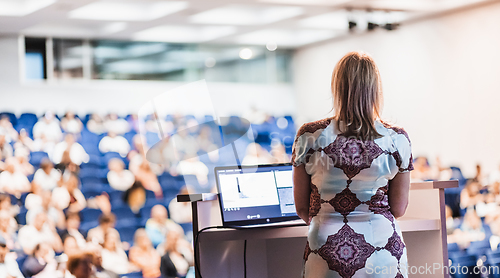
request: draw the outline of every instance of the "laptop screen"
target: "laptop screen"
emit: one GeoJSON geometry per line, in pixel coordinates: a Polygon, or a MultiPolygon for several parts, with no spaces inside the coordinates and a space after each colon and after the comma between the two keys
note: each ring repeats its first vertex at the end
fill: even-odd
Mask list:
{"type": "Polygon", "coordinates": [[[258,224],[273,223],[297,219],[299,219],[296,213],[293,194],[292,169],[292,165],[288,163],[286,164],[275,164],[252,166],[240,166],[216,167],[215,170],[223,223],[224,226],[241,226],[258,224]]]}

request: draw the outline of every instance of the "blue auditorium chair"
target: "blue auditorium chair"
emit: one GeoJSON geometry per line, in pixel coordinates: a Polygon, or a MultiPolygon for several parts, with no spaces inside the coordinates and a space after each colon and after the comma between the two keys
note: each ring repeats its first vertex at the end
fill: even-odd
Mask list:
{"type": "Polygon", "coordinates": [[[89,230],[98,226],[99,224],[98,220],[92,220],[94,221],[90,221],[82,223],[81,222],[80,229],[80,230],[86,232],[84,233],[88,233],[89,230]]]}
{"type": "Polygon", "coordinates": [[[92,188],[88,188],[82,187],[82,193],[85,197],[86,199],[93,198],[102,194],[103,190],[101,189],[92,188]]]}
{"type": "Polygon", "coordinates": [[[134,227],[138,228],[139,226],[140,219],[136,218],[129,218],[125,219],[117,218],[115,225],[116,230],[117,229],[120,229],[126,227],[134,227]]]}
{"type": "Polygon", "coordinates": [[[132,130],[128,132],[123,135],[123,137],[127,140],[131,147],[132,145],[133,147],[133,138],[137,133],[136,131],[132,130]]]}
{"type": "Polygon", "coordinates": [[[128,160],[127,160],[120,155],[119,153],[115,152],[108,152],[103,154],[103,164],[104,162],[105,166],[108,166],[109,161],[112,159],[117,158],[123,161],[126,167],[128,164],[128,160]]]}
{"type": "Polygon", "coordinates": [[[98,144],[91,142],[82,142],[81,144],[85,151],[90,155],[96,155],[100,156],[101,154],[98,148],[98,144]]]}
{"type": "Polygon", "coordinates": [[[117,219],[135,219],[136,217],[135,213],[127,206],[124,206],[120,207],[116,207],[118,208],[113,207],[111,211],[115,214],[117,219]]]}
{"type": "Polygon", "coordinates": [[[80,213],[81,217],[81,221],[82,223],[87,222],[94,221],[98,220],[99,216],[103,213],[102,212],[100,209],[88,208],[84,208],[80,213]]]}
{"type": "MultiPolygon", "coordinates": [[[[462,256],[451,258],[452,263],[450,267],[454,268],[456,271],[458,268],[467,267],[471,273],[473,269],[477,264],[477,259],[475,256],[471,255],[464,255],[466,256],[462,256]]],[[[464,273],[457,271],[453,274],[450,273],[452,277],[457,278],[479,278],[482,276],[479,274],[468,273],[464,273]]]]}
{"type": "Polygon", "coordinates": [[[119,231],[120,237],[122,242],[128,242],[132,247],[135,231],[140,227],[136,226],[128,226],[130,227],[125,227],[117,228],[118,233],[119,231]]]}
{"type": "Polygon", "coordinates": [[[30,157],[30,161],[28,162],[36,168],[38,168],[41,162],[44,158],[49,158],[47,153],[42,151],[39,151],[35,152],[31,152],[30,157]]]}
{"type": "Polygon", "coordinates": [[[38,121],[38,117],[35,115],[37,114],[29,113],[22,113],[18,119],[17,124],[23,124],[31,126],[34,126],[38,121]]]}
{"type": "Polygon", "coordinates": [[[129,273],[120,275],[120,278],[143,278],[142,272],[131,272],[133,273],[129,273]]]}
{"type": "Polygon", "coordinates": [[[87,163],[83,163],[79,166],[83,169],[84,168],[100,169],[105,167],[103,163],[101,158],[100,153],[98,154],[89,154],[89,160],[87,163]]]}
{"type": "Polygon", "coordinates": [[[16,218],[17,218],[18,223],[21,225],[26,225],[27,223],[26,224],[26,219],[27,209],[23,206],[22,206],[19,213],[16,218]]]}
{"type": "Polygon", "coordinates": [[[214,120],[213,116],[211,115],[205,115],[200,122],[204,123],[205,122],[209,122],[214,120]]]}
{"type": "Polygon", "coordinates": [[[112,208],[113,207],[117,207],[126,206],[126,205],[123,199],[124,193],[123,191],[113,190],[112,190],[108,193],[110,200],[112,208]]]}
{"type": "Polygon", "coordinates": [[[98,176],[82,176],[84,177],[80,177],[80,178],[82,185],[95,184],[102,184],[102,178],[98,176]]]}

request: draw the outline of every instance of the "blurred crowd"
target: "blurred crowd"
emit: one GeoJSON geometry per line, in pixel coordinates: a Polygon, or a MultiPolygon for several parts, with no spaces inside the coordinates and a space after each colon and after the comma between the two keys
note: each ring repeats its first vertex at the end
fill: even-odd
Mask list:
{"type": "Polygon", "coordinates": [[[60,117],[50,110],[40,117],[26,112],[19,117],[11,113],[0,113],[0,277],[118,277],[125,274],[129,277],[184,277],[192,275],[193,256],[190,203],[177,203],[175,195],[197,192],[214,192],[213,166],[231,164],[235,159],[243,164],[282,163],[290,161],[291,143],[296,132],[291,117],[274,118],[256,110],[247,115],[254,131],[246,134],[247,127],[238,117],[230,117],[224,128],[239,131],[231,134],[245,134],[242,138],[232,138],[233,148],[226,152],[218,146],[212,130],[198,124],[212,119],[208,116],[200,120],[192,116],[173,115],[162,118],[150,114],[146,119],[139,119],[137,115],[129,115],[123,118],[112,112],[104,117],[98,114],[90,114],[81,118],[70,111],[60,117]],[[146,160],[148,148],[163,143],[164,164],[152,164],[146,160]]]}
{"type": "Polygon", "coordinates": [[[480,164],[476,164],[476,172],[474,176],[465,178],[459,167],[446,167],[442,165],[439,158],[434,159],[434,163],[430,163],[428,159],[424,157],[417,157],[414,161],[414,166],[415,170],[411,172],[412,181],[443,180],[447,180],[454,179],[459,181],[459,188],[451,188],[445,190],[447,229],[450,258],[455,259],[460,255],[475,256],[476,260],[492,252],[496,252],[500,243],[500,166],[495,170],[490,173],[485,173],[480,164]]]}

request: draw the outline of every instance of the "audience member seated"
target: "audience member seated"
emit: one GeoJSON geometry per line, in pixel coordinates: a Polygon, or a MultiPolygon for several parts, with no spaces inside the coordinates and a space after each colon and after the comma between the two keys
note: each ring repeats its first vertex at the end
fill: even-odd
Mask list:
{"type": "Polygon", "coordinates": [[[426,157],[416,157],[413,164],[414,165],[414,169],[411,173],[411,180],[413,181],[417,181],[436,180],[438,177],[437,168],[435,167],[431,167],[430,163],[426,157]]]}
{"type": "Polygon", "coordinates": [[[246,153],[246,154],[242,162],[243,165],[249,165],[268,164],[273,162],[273,159],[271,155],[263,148],[257,143],[251,143],[247,146],[246,153]]]}
{"type": "Polygon", "coordinates": [[[40,209],[44,211],[47,215],[49,223],[59,228],[65,228],[65,218],[64,214],[62,210],[55,207],[52,202],[52,192],[47,190],[42,190],[37,186],[33,186],[33,192],[27,195],[25,201],[25,205],[26,209],[30,210],[35,209],[40,209]]]}
{"type": "Polygon", "coordinates": [[[484,197],[481,193],[480,195],[480,190],[482,187],[479,183],[474,181],[470,181],[461,192],[460,197],[460,204],[461,208],[467,208],[474,207],[481,201],[483,201],[484,197]]]}
{"type": "MultiPolygon", "coordinates": [[[[5,134],[0,133],[0,160],[4,161],[5,160],[13,156],[13,149],[11,145],[7,142],[5,134]]],[[[2,169],[3,171],[3,166],[2,169]]]]}
{"type": "Polygon", "coordinates": [[[61,180],[61,172],[55,169],[53,164],[48,158],[44,158],[40,164],[40,168],[36,171],[32,182],[33,186],[37,186],[44,190],[52,190],[57,187],[58,184],[61,180]]]}
{"type": "Polygon", "coordinates": [[[183,160],[187,157],[191,157],[193,153],[196,154],[199,148],[198,146],[197,139],[189,134],[189,129],[185,126],[179,126],[176,133],[170,138],[170,142],[174,144],[173,145],[178,156],[178,160],[183,160]]]}
{"type": "Polygon", "coordinates": [[[79,230],[81,221],[80,216],[78,212],[74,212],[68,211],[66,214],[66,229],[61,232],[61,238],[64,239],[67,235],[71,236],[76,239],[77,244],[80,249],[84,249],[86,247],[87,243],[84,236],[83,236],[79,230]]]}
{"type": "Polygon", "coordinates": [[[131,248],[129,254],[129,258],[130,262],[138,267],[142,272],[144,278],[156,278],[161,276],[160,268],[161,262],[161,257],[154,248],[149,238],[147,233],[144,229],[140,228],[135,232],[134,239],[134,244],[131,248]]]}
{"type": "Polygon", "coordinates": [[[0,134],[6,135],[5,136],[5,138],[8,143],[14,142],[18,140],[18,133],[10,121],[9,117],[5,115],[4,115],[0,117],[0,134]]]}
{"type": "Polygon", "coordinates": [[[30,153],[27,149],[23,148],[19,148],[14,151],[14,158],[16,161],[16,171],[18,171],[22,173],[27,176],[33,174],[35,170],[35,168],[29,162],[29,157],[30,153]]]}
{"type": "Polygon", "coordinates": [[[84,196],[78,187],[79,178],[75,174],[71,174],[68,179],[64,182],[62,186],[54,189],[52,195],[52,199],[56,208],[63,210],[67,208],[71,211],[80,211],[86,207],[86,201],[84,196]]]}
{"type": "Polygon", "coordinates": [[[52,249],[48,244],[44,243],[40,243],[35,246],[33,253],[26,258],[21,268],[22,272],[25,277],[29,277],[40,278],[44,277],[48,278],[57,277],[57,264],[54,253],[52,249]]]}
{"type": "MultiPolygon", "coordinates": [[[[11,217],[14,217],[18,215],[19,211],[20,211],[19,206],[15,205],[12,205],[11,200],[11,196],[7,194],[3,193],[0,193],[0,211],[4,211],[8,213],[11,217]]],[[[17,222],[13,219],[10,224],[11,229],[13,230],[17,230],[17,222]]]]}
{"type": "Polygon", "coordinates": [[[69,235],[65,237],[63,242],[63,254],[67,257],[71,256],[79,252],[80,250],[79,246],[78,245],[77,240],[73,237],[69,235]]]}
{"type": "Polygon", "coordinates": [[[82,130],[83,126],[82,122],[78,119],[72,111],[67,111],[63,118],[61,120],[61,126],[64,132],[69,133],[75,134],[79,134],[82,130]]]}
{"type": "Polygon", "coordinates": [[[93,262],[93,254],[86,252],[80,252],[69,256],[67,263],[66,262],[68,272],[72,274],[74,278],[89,278],[94,277],[93,268],[94,267],[93,262]]]}
{"type": "MultiPolygon", "coordinates": [[[[108,213],[99,215],[99,224],[97,227],[93,228],[88,231],[87,240],[90,242],[98,244],[104,244],[104,238],[106,234],[113,234],[117,239],[120,244],[120,236],[118,232],[114,227],[116,222],[116,216],[112,213],[108,213]]],[[[121,246],[121,244],[118,245],[121,246]]]]}
{"type": "Polygon", "coordinates": [[[91,132],[98,135],[102,134],[106,132],[106,129],[104,125],[104,122],[99,114],[95,113],[94,112],[91,116],[91,117],[87,123],[87,129],[91,132]]]}
{"type": "Polygon", "coordinates": [[[160,127],[164,134],[171,134],[171,133],[174,129],[175,128],[173,123],[162,118],[153,113],[153,114],[149,115],[148,119],[145,124],[145,127],[148,132],[152,132],[155,133],[160,134],[159,127],[160,127]]]}
{"type": "Polygon", "coordinates": [[[183,239],[184,234],[179,234],[177,230],[172,230],[167,233],[165,243],[163,246],[158,246],[158,248],[162,247],[160,254],[162,254],[162,261],[161,268],[163,276],[170,276],[171,271],[168,266],[170,265],[169,261],[172,262],[175,267],[176,275],[170,277],[182,277],[186,276],[190,266],[192,266],[194,262],[194,254],[190,244],[183,239]]]}
{"type": "Polygon", "coordinates": [[[478,216],[474,209],[469,208],[464,216],[464,220],[462,224],[459,228],[454,230],[453,234],[448,236],[448,243],[456,243],[463,249],[467,248],[470,244],[470,242],[477,241],[481,241],[485,239],[485,231],[481,220],[478,216]]]}
{"type": "Polygon", "coordinates": [[[75,141],[75,136],[72,134],[65,134],[64,141],[60,142],[55,146],[54,151],[52,155],[52,161],[56,164],[62,164],[66,165],[71,162],[77,165],[81,165],[81,163],[89,161],[89,156],[81,145],[75,141]]]}
{"type": "Polygon", "coordinates": [[[177,172],[181,174],[182,175],[195,175],[197,179],[199,184],[202,186],[208,186],[208,176],[209,170],[207,166],[203,163],[201,162],[197,156],[195,156],[190,158],[179,162],[177,168],[177,172]]]}
{"type": "Polygon", "coordinates": [[[155,192],[156,197],[162,197],[163,193],[160,184],[159,184],[157,175],[152,169],[149,162],[141,154],[137,153],[132,154],[131,151],[129,169],[135,175],[135,180],[140,182],[145,189],[155,192]]]}
{"type": "Polygon", "coordinates": [[[11,250],[18,250],[20,249],[20,245],[15,231],[17,231],[12,226],[12,221],[16,222],[15,221],[14,219],[7,211],[1,210],[0,211],[0,236],[3,237],[6,243],[8,248],[11,250]]]}
{"type": "Polygon", "coordinates": [[[31,185],[29,181],[25,175],[16,167],[17,161],[13,157],[7,159],[5,163],[5,171],[0,173],[0,192],[5,192],[15,196],[20,197],[22,193],[31,191],[31,185]]]}
{"type": "Polygon", "coordinates": [[[475,209],[479,217],[486,217],[487,215],[496,213],[497,207],[498,209],[498,205],[496,202],[496,196],[492,193],[489,193],[485,194],[481,194],[483,198],[478,201],[475,206],[475,209]]]}
{"type": "Polygon", "coordinates": [[[26,254],[31,254],[38,243],[47,243],[53,250],[58,251],[62,251],[62,243],[60,238],[56,231],[55,227],[48,223],[46,214],[40,209],[36,209],[34,210],[30,210],[27,215],[27,225],[23,226],[19,231],[18,237],[20,244],[22,248],[26,254]]]}
{"type": "Polygon", "coordinates": [[[155,205],[151,210],[150,219],[146,222],[145,229],[150,239],[154,246],[157,246],[162,243],[165,239],[166,235],[169,231],[174,230],[178,231],[180,234],[184,235],[184,231],[181,226],[170,219],[168,219],[168,213],[166,209],[163,205],[155,205]]]}
{"type": "MultiPolygon", "coordinates": [[[[191,223],[192,221],[192,210],[191,203],[187,202],[177,202],[177,198],[175,198],[170,201],[168,208],[169,213],[170,211],[170,218],[177,223],[181,224],[186,223],[191,223]]],[[[179,194],[189,194],[189,189],[185,186],[180,190],[179,194]]]]}
{"type": "Polygon", "coordinates": [[[138,213],[139,211],[144,205],[146,201],[146,191],[141,182],[137,181],[123,194],[125,203],[129,206],[134,213],[138,213]]]}
{"type": "Polygon", "coordinates": [[[35,148],[34,142],[29,136],[25,129],[21,129],[19,133],[19,135],[18,139],[14,144],[14,148],[17,149],[24,148],[31,152],[36,151],[35,148]]]}
{"type": "Polygon", "coordinates": [[[122,136],[120,136],[113,132],[108,132],[108,135],[101,139],[98,146],[101,153],[114,152],[115,152],[119,153],[122,157],[126,157],[130,149],[130,146],[127,140],[122,136]]]}
{"type": "Polygon", "coordinates": [[[127,118],[127,122],[130,128],[130,130],[135,132],[138,133],[140,132],[140,120],[137,114],[132,114],[127,118]]]}
{"type": "Polygon", "coordinates": [[[125,169],[125,164],[120,158],[114,158],[109,161],[108,165],[109,171],[107,175],[108,182],[113,189],[121,191],[125,191],[131,187],[135,181],[135,175],[130,171],[125,169]]]}
{"type": "Polygon", "coordinates": [[[12,256],[8,256],[10,249],[9,249],[5,240],[1,235],[0,237],[0,278],[24,278],[14,257],[12,256]]]}
{"type": "MultiPolygon", "coordinates": [[[[132,145],[133,149],[129,153],[127,157],[129,161],[129,168],[133,173],[132,169],[135,169],[141,165],[145,161],[146,152],[148,149],[146,138],[142,135],[138,134],[133,137],[132,141],[132,145]]],[[[147,163],[152,172],[156,175],[161,175],[169,165],[167,161],[165,164],[147,163]]]]}
{"type": "Polygon", "coordinates": [[[287,163],[291,161],[291,158],[286,152],[285,146],[278,141],[277,143],[273,143],[272,146],[270,153],[273,158],[273,163],[287,163]]]}
{"type": "Polygon", "coordinates": [[[95,271],[94,277],[105,278],[119,278],[118,274],[110,270],[104,268],[102,264],[103,261],[102,254],[103,249],[101,245],[91,245],[91,246],[88,251],[88,252],[92,254],[92,260],[94,267],[93,266],[94,273],[95,271]]]}
{"type": "Polygon", "coordinates": [[[106,117],[105,122],[104,120],[104,125],[108,133],[112,132],[118,135],[121,135],[129,131],[130,129],[128,122],[124,119],[119,118],[117,114],[115,113],[109,113],[106,117]]]}
{"type": "Polygon", "coordinates": [[[111,271],[117,274],[123,274],[131,272],[132,270],[129,264],[128,258],[124,250],[120,248],[121,244],[120,239],[116,232],[109,232],[104,235],[104,239],[102,253],[102,267],[107,270],[111,271]]]}
{"type": "Polygon", "coordinates": [[[34,148],[38,151],[44,151],[51,154],[55,144],[61,141],[62,137],[62,133],[59,121],[55,117],[54,112],[49,111],[33,126],[33,134],[35,141],[35,146],[34,148]]]}

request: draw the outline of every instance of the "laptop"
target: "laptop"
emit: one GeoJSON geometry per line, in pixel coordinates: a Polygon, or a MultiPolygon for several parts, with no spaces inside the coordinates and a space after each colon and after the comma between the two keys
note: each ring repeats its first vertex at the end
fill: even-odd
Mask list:
{"type": "Polygon", "coordinates": [[[222,223],[224,227],[253,227],[306,225],[297,215],[294,202],[292,174],[292,163],[285,164],[273,164],[250,166],[234,166],[214,167],[215,174],[218,192],[219,202],[221,211],[222,223]]]}

